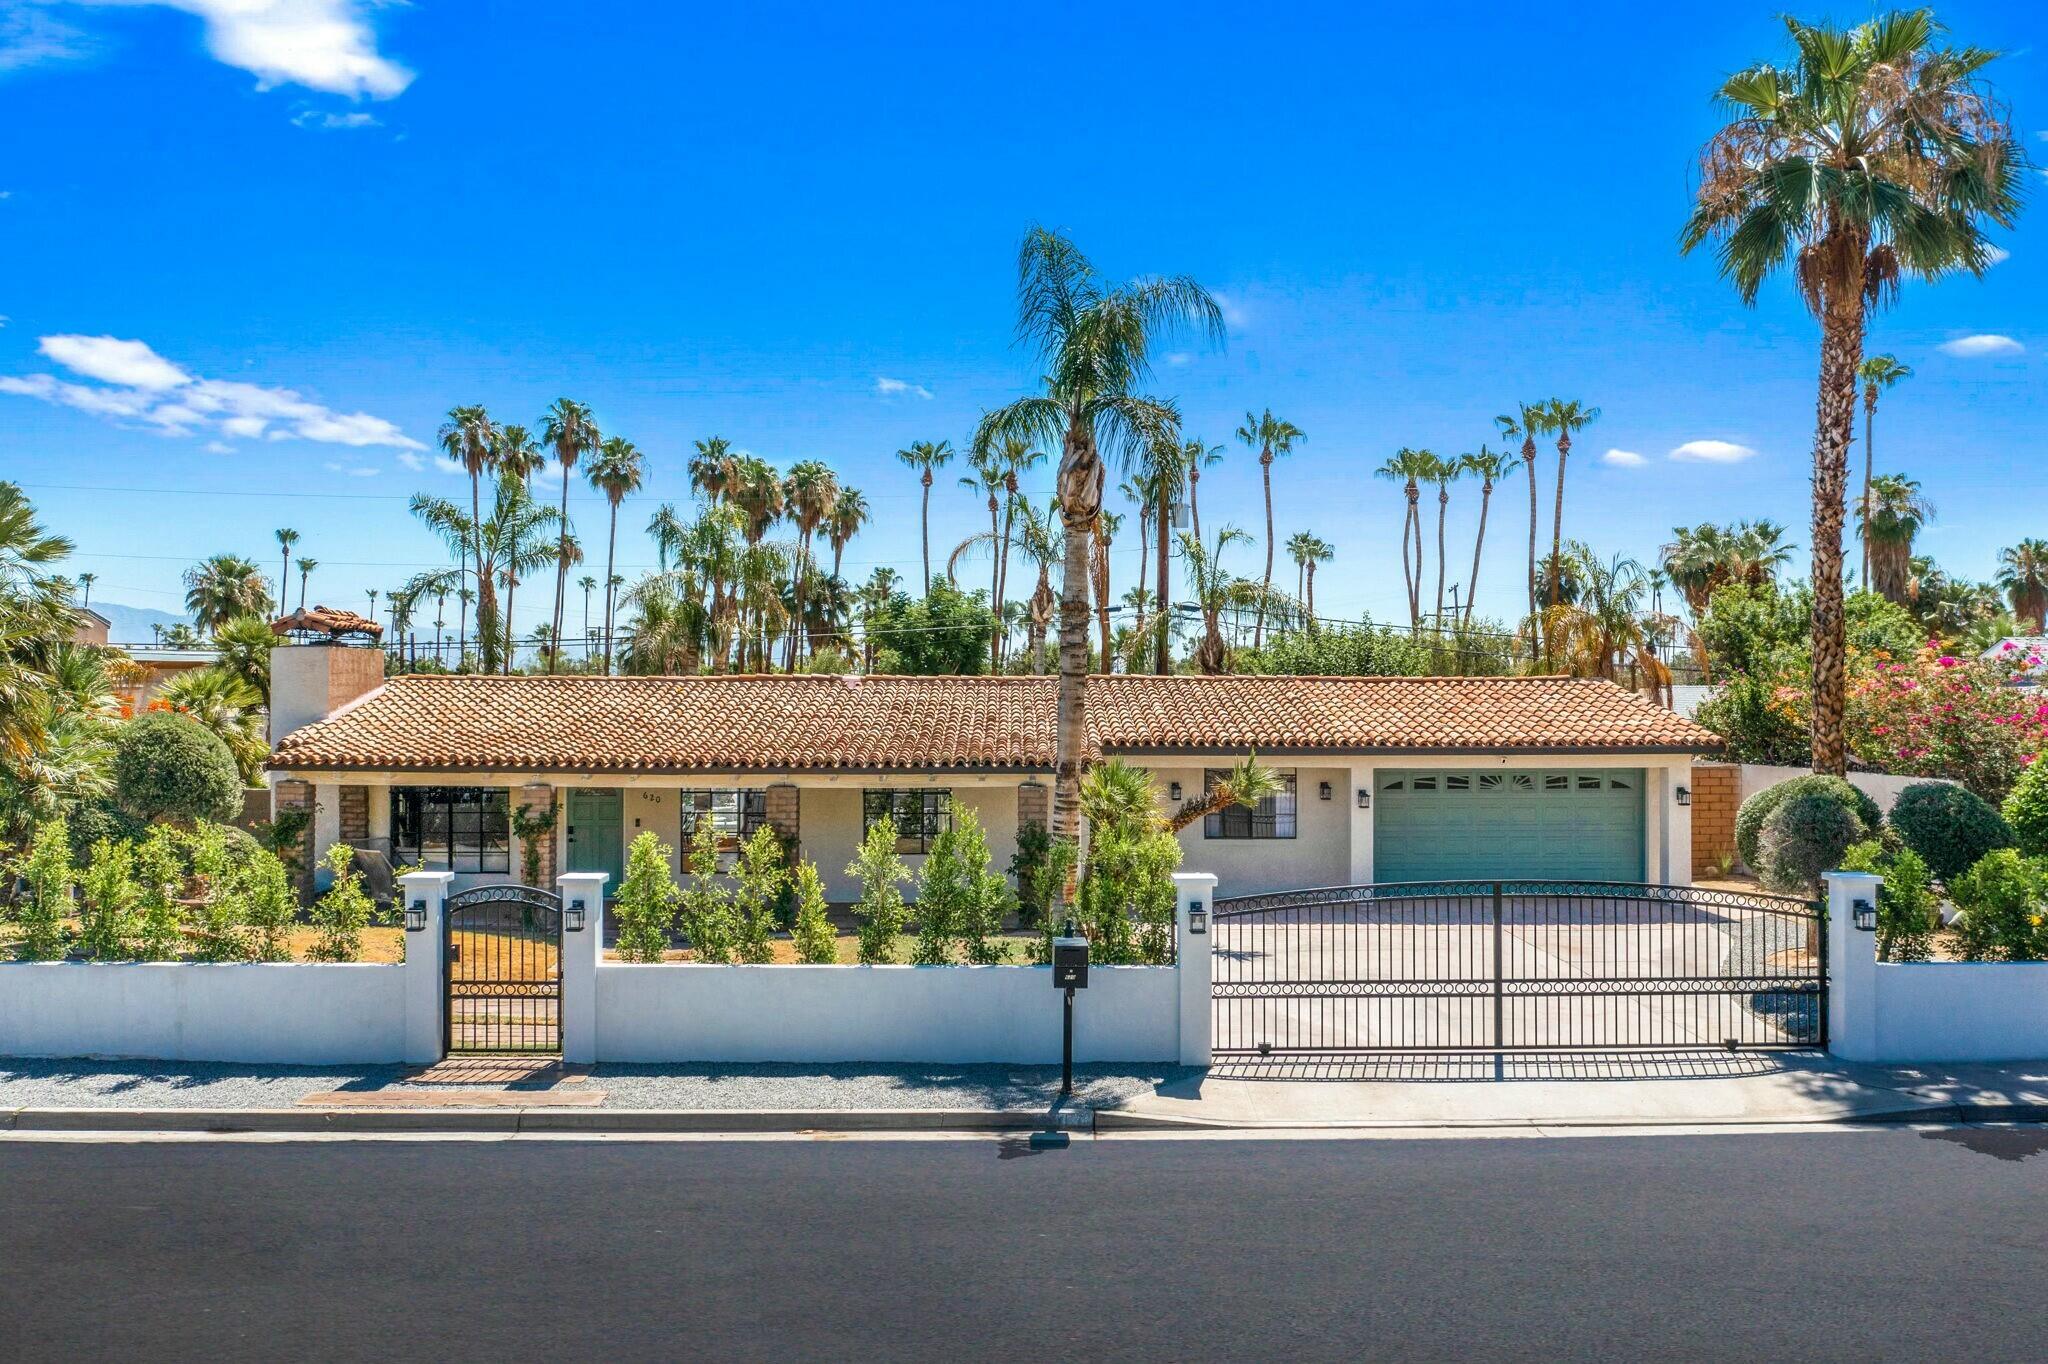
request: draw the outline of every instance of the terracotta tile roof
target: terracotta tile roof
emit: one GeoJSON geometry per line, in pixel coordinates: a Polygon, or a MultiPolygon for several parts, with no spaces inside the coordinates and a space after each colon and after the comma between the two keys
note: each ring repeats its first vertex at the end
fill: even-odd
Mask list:
{"type": "MultiPolygon", "coordinates": [[[[397,677],[330,719],[285,736],[270,763],[285,770],[481,770],[519,772],[643,772],[927,769],[1050,770],[1054,757],[1056,679],[1048,677],[719,677],[639,678],[436,676],[397,677]]],[[[1699,752],[1718,746],[1712,734],[1606,682],[1560,678],[1118,677],[1090,679],[1090,730],[1094,753],[1240,752],[1252,746],[1267,754],[1495,752],[1558,753],[1699,752]]]]}

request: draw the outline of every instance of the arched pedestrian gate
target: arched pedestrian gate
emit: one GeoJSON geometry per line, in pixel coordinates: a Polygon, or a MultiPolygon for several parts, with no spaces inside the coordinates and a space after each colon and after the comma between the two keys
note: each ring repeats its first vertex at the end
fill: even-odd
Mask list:
{"type": "Polygon", "coordinates": [[[1826,1046],[1825,939],[1820,904],[1795,898],[1682,886],[1540,881],[1480,881],[1341,886],[1217,900],[1212,917],[1214,1052],[1241,1055],[1401,1052],[1672,1050],[1826,1046]]]}
{"type": "Polygon", "coordinates": [[[498,885],[467,890],[448,897],[444,919],[445,1007],[445,1050],[449,1053],[553,1053],[561,1050],[561,903],[557,894],[522,885],[498,885]]]}

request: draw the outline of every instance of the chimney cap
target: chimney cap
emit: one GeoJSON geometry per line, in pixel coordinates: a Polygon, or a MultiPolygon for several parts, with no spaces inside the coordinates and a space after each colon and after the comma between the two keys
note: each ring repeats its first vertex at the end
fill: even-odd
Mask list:
{"type": "Polygon", "coordinates": [[[353,611],[317,605],[309,609],[303,607],[270,623],[273,633],[296,636],[323,636],[330,642],[340,642],[345,636],[357,636],[371,643],[381,640],[383,626],[353,611]]]}

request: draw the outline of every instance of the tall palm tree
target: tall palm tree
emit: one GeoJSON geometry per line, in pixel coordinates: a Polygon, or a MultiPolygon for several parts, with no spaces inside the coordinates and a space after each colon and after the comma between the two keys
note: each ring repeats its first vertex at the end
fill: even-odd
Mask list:
{"type": "Polygon", "coordinates": [[[1114,671],[1112,649],[1110,552],[1114,537],[1121,527],[1122,518],[1120,514],[1102,511],[1097,516],[1096,533],[1093,539],[1091,567],[1093,582],[1093,599],[1097,619],[1100,645],[1100,671],[1106,674],[1114,671]]]}
{"type": "Polygon", "coordinates": [[[1464,469],[1462,461],[1431,455],[1426,478],[1437,487],[1439,508],[1438,540],[1438,570],[1435,601],[1434,628],[1440,632],[1443,627],[1443,602],[1447,569],[1446,524],[1451,484],[1463,475],[1464,469]]]}
{"type": "Polygon", "coordinates": [[[605,639],[604,656],[604,673],[609,676],[612,669],[614,626],[616,531],[619,507],[625,498],[641,489],[644,471],[644,457],[633,443],[619,436],[603,439],[588,472],[590,485],[605,496],[609,510],[609,520],[603,626],[605,639]]]}
{"type": "Polygon", "coordinates": [[[1109,284],[1071,241],[1050,230],[1034,227],[1020,247],[1018,262],[1019,340],[1033,347],[1046,390],[984,415],[975,441],[1012,437],[1062,446],[1055,486],[1064,534],[1059,626],[1060,654],[1054,795],[1049,833],[1064,842],[1078,839],[1081,766],[1086,747],[1087,605],[1090,549],[1102,503],[1105,449],[1118,463],[1130,464],[1179,419],[1172,402],[1141,396],[1155,342],[1178,329],[1192,326],[1220,342],[1225,331],[1221,309],[1203,287],[1186,275],[1109,284]]]}
{"type": "Polygon", "coordinates": [[[1317,542],[1315,537],[1306,530],[1293,534],[1286,543],[1288,554],[1297,567],[1297,578],[1296,597],[1306,601],[1306,589],[1307,573],[1311,547],[1317,542]]]}
{"type": "Polygon", "coordinates": [[[472,587],[465,585],[458,588],[456,594],[458,601],[458,641],[455,671],[460,671],[466,666],[467,654],[467,643],[466,632],[471,605],[476,599],[476,592],[472,587]]]}
{"type": "MultiPolygon", "coordinates": [[[[1270,592],[1275,546],[1271,469],[1276,458],[1290,453],[1295,443],[1306,439],[1305,433],[1291,423],[1276,418],[1269,408],[1258,414],[1247,411],[1245,422],[1236,431],[1237,438],[1258,452],[1264,491],[1266,531],[1266,558],[1263,586],[1270,592]]],[[[1265,614],[1263,603],[1258,610],[1254,638],[1254,649],[1262,646],[1265,614]]]]}
{"type": "MultiPolygon", "coordinates": [[[[1863,402],[1865,421],[1865,456],[1861,502],[1867,506],[1871,495],[1874,448],[1873,420],[1880,393],[1913,374],[1911,368],[1888,353],[1866,357],[1857,368],[1857,376],[1863,383],[1863,402]]],[[[1871,584],[1870,546],[1866,540],[1862,548],[1861,585],[1867,591],[1871,584]]]]}
{"type": "MultiPolygon", "coordinates": [[[[1146,451],[1139,487],[1151,499],[1151,527],[1158,555],[1156,581],[1157,609],[1163,613],[1171,612],[1169,573],[1169,536],[1172,510],[1188,483],[1195,462],[1203,448],[1199,441],[1180,441],[1177,430],[1172,439],[1164,439],[1146,451]]],[[[1170,672],[1170,635],[1166,629],[1156,633],[1153,672],[1163,676],[1170,672]]],[[[1141,585],[1145,579],[1141,562],[1141,585]]]]}
{"type": "Polygon", "coordinates": [[[930,597],[929,503],[936,470],[943,467],[953,458],[954,452],[948,440],[936,442],[920,441],[897,451],[896,456],[904,465],[918,471],[922,493],[920,522],[924,596],[930,597]]]}
{"type": "Polygon", "coordinates": [[[1505,441],[1520,440],[1520,459],[1528,478],[1529,504],[1526,580],[1528,612],[1533,619],[1537,612],[1537,541],[1539,530],[1539,507],[1536,458],[1538,437],[1548,430],[1547,404],[1539,402],[1520,404],[1516,413],[1498,415],[1493,422],[1505,441]]]}
{"type": "MultiPolygon", "coordinates": [[[[495,455],[497,467],[501,474],[514,478],[530,491],[532,478],[545,466],[547,458],[526,427],[508,423],[499,429],[495,455]]],[[[505,612],[507,638],[512,642],[505,655],[504,668],[509,675],[516,657],[516,637],[512,630],[517,584],[538,565],[525,565],[515,568],[508,564],[502,578],[506,585],[505,612]]],[[[553,653],[549,651],[549,668],[553,668],[553,653]]],[[[566,542],[567,530],[563,526],[562,535],[566,542]]]]}
{"type": "Polygon", "coordinates": [[[590,637],[590,598],[592,590],[597,586],[597,581],[593,576],[585,574],[576,581],[582,593],[582,634],[587,644],[590,637]]]}
{"type": "Polygon", "coordinates": [[[77,575],[77,582],[81,592],[80,607],[89,607],[90,603],[91,590],[97,579],[96,574],[89,572],[82,572],[77,575]]]}
{"type": "Polygon", "coordinates": [[[1319,628],[1315,607],[1314,588],[1315,576],[1319,566],[1332,560],[1334,556],[1334,546],[1312,535],[1305,549],[1306,569],[1304,606],[1307,630],[1312,633],[1319,628]]]}
{"type": "MultiPolygon", "coordinates": [[[[551,618],[553,637],[559,643],[563,626],[569,556],[569,521],[567,509],[571,474],[579,459],[593,452],[602,439],[589,406],[562,396],[552,404],[542,420],[541,439],[552,452],[561,469],[561,490],[559,506],[560,529],[554,610],[551,618]]],[[[549,650],[548,672],[554,672],[559,648],[549,650]]]]}
{"type": "Polygon", "coordinates": [[[867,524],[871,517],[870,507],[864,495],[857,488],[841,487],[825,524],[826,537],[833,554],[831,577],[840,578],[844,550],[850,542],[867,524]]]}
{"type": "MultiPolygon", "coordinates": [[[[1021,482],[1023,476],[1045,461],[1046,456],[1028,440],[1016,435],[999,440],[994,447],[995,457],[1002,471],[1004,490],[1004,508],[997,552],[997,603],[1004,603],[1008,598],[1010,550],[1015,525],[1022,499],[1021,482]]],[[[1008,646],[1007,629],[999,628],[997,634],[999,666],[1008,646]]]]}
{"type": "Polygon", "coordinates": [[[1715,239],[1719,268],[1751,305],[1766,278],[1790,265],[1803,300],[1821,323],[1821,368],[1814,453],[1812,541],[1813,619],[1811,736],[1814,771],[1839,776],[1845,772],[1846,636],[1841,565],[1844,483],[1868,311],[1892,298],[1907,273],[1931,280],[1962,270],[1981,276],[1992,260],[1985,221],[2008,227],[2020,208],[2027,159],[1982,73],[1998,54],[1986,48],[1939,48],[1930,11],[1894,11],[1851,29],[1786,20],[1794,51],[1790,66],[1756,65],[1726,80],[1718,94],[1733,116],[1703,151],[1695,207],[1679,239],[1684,253],[1715,239]]]}
{"type": "Polygon", "coordinates": [[[1671,680],[1669,670],[1656,656],[1645,618],[1643,599],[1649,588],[1648,574],[1638,562],[1620,555],[1603,562],[1584,544],[1574,541],[1564,550],[1568,565],[1552,565],[1561,579],[1568,574],[1579,581],[1572,600],[1552,604],[1541,615],[1546,652],[1574,676],[1593,676],[1622,682],[1624,667],[1631,676],[1649,680],[1653,698],[1661,701],[1671,680]]]}
{"type": "Polygon", "coordinates": [[[1910,597],[1911,563],[1914,538],[1925,523],[1933,518],[1934,507],[1921,493],[1919,482],[1901,475],[1880,475],[1873,477],[1868,494],[1858,509],[1859,530],[1871,565],[1874,588],[1894,604],[1906,605],[1910,597]]]}
{"type": "Polygon", "coordinates": [[[1563,512],[1567,462],[1573,435],[1595,421],[1600,415],[1599,409],[1587,406],[1576,400],[1552,398],[1545,405],[1544,430],[1554,436],[1558,454],[1557,475],[1554,493],[1552,554],[1548,604],[1558,605],[1558,569],[1562,562],[1561,522],[1563,512]]]}
{"type": "Polygon", "coordinates": [[[298,608],[305,608],[310,574],[318,568],[318,560],[310,557],[301,557],[296,562],[295,566],[298,570],[301,581],[298,597],[298,608]]]}
{"type": "Polygon", "coordinates": [[[695,451],[689,461],[689,474],[692,487],[714,503],[729,500],[738,481],[741,457],[733,450],[729,441],[722,437],[715,436],[694,441],[695,451]]]}
{"type": "Polygon", "coordinates": [[[545,563],[534,558],[535,536],[553,532],[558,511],[536,504],[522,479],[502,470],[494,477],[494,496],[490,514],[480,523],[471,522],[470,514],[451,501],[423,493],[414,495],[409,503],[412,514],[458,554],[474,549],[483,570],[473,578],[479,669],[486,673],[500,672],[509,666],[507,619],[499,613],[497,590],[501,577],[529,572],[545,563]]]}
{"type": "Polygon", "coordinates": [[[1768,520],[1740,521],[1726,527],[1706,522],[1694,528],[1674,527],[1675,541],[1662,549],[1662,565],[1669,582],[1679,590],[1696,621],[1707,613],[1713,592],[1730,583],[1759,589],[1774,581],[1779,570],[1789,562],[1791,550],[1783,541],[1783,528],[1768,520]]]}
{"type": "MultiPolygon", "coordinates": [[[[989,522],[988,540],[991,550],[991,603],[1000,621],[1003,585],[1001,580],[1000,525],[1004,486],[1004,472],[1000,457],[992,445],[976,444],[967,452],[967,462],[973,473],[956,480],[963,489],[985,496],[989,522]]],[[[990,637],[990,671],[998,669],[1002,631],[998,629],[990,637]]]]}
{"type": "Polygon", "coordinates": [[[1199,517],[1198,486],[1202,471],[1217,466],[1224,460],[1225,447],[1221,445],[1208,446],[1197,440],[1189,440],[1183,449],[1187,471],[1191,527],[1197,541],[1201,538],[1199,517]]]}
{"type": "MultiPolygon", "coordinates": [[[[1271,590],[1258,581],[1237,577],[1227,572],[1222,563],[1224,552],[1235,545],[1253,543],[1254,536],[1235,527],[1223,526],[1208,547],[1185,532],[1180,535],[1187,587],[1203,617],[1203,637],[1192,656],[1197,669],[1210,676],[1230,673],[1230,651],[1222,630],[1222,614],[1257,610],[1262,604],[1281,620],[1298,617],[1302,609],[1299,599],[1271,590]]],[[[1171,619],[1171,612],[1163,612],[1155,619],[1154,628],[1164,632],[1171,619]]]]}
{"type": "Polygon", "coordinates": [[[1520,463],[1512,453],[1491,451],[1483,442],[1477,451],[1460,455],[1458,463],[1463,474],[1481,480],[1481,508],[1475,539],[1473,559],[1464,613],[1467,624],[1473,620],[1491,496],[1497,481],[1513,473],[1520,463]]]}
{"type": "Polygon", "coordinates": [[[278,580],[276,596],[280,607],[287,590],[291,564],[291,549],[301,538],[298,531],[288,528],[280,528],[273,533],[280,547],[282,556],[280,576],[278,580]]]}
{"type": "Polygon", "coordinates": [[[673,503],[662,503],[647,524],[646,532],[655,544],[660,572],[668,572],[671,558],[679,551],[686,529],[673,503]]]}
{"type": "Polygon", "coordinates": [[[813,575],[811,548],[813,537],[830,516],[840,491],[837,477],[828,465],[810,459],[793,465],[784,485],[785,504],[798,536],[792,580],[793,616],[797,627],[790,632],[786,648],[786,667],[793,672],[801,653],[804,636],[806,580],[813,575]]]}
{"type": "Polygon", "coordinates": [[[2048,617],[2048,540],[2029,538],[2000,551],[1996,585],[2006,595],[2014,613],[2037,637],[2048,629],[2043,617],[2048,617]]]}
{"type": "Polygon", "coordinates": [[[1419,517],[1420,484],[1429,474],[1437,459],[1432,452],[1404,447],[1375,470],[1375,477],[1403,485],[1405,499],[1401,554],[1412,630],[1419,628],[1420,581],[1422,569],[1422,541],[1419,517]]]}
{"type": "MultiPolygon", "coordinates": [[[[468,546],[470,562],[477,584],[477,624],[480,641],[496,636],[496,591],[485,565],[480,535],[484,520],[481,509],[480,489],[484,474],[494,469],[497,430],[482,405],[452,407],[438,433],[438,441],[445,455],[462,467],[471,482],[472,504],[467,521],[471,538],[468,546]]],[[[416,516],[424,494],[412,499],[416,516]]],[[[430,503],[441,499],[427,498],[430,503]]]]}
{"type": "Polygon", "coordinates": [[[187,571],[183,579],[186,589],[185,604],[199,630],[210,634],[235,617],[245,615],[268,615],[274,603],[255,563],[241,556],[223,553],[211,556],[187,571]]]}

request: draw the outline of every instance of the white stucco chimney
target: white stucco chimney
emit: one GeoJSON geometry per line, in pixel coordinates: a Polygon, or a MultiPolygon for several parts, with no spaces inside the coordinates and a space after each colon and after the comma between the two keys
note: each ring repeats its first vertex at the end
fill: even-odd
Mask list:
{"type": "Polygon", "coordinates": [[[270,654],[271,683],[268,740],[273,750],[281,738],[302,727],[323,720],[342,707],[381,686],[385,679],[385,656],[382,648],[345,646],[336,644],[278,645],[270,654]]]}

